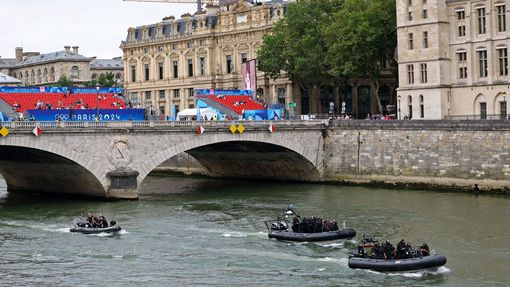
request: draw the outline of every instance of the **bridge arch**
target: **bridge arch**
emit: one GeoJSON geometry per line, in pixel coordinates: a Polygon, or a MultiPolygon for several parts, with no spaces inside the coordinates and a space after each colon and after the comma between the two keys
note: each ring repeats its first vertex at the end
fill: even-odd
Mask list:
{"type": "Polygon", "coordinates": [[[101,197],[107,197],[104,182],[101,182],[100,177],[92,171],[99,171],[92,160],[87,159],[75,152],[61,145],[53,145],[40,144],[35,140],[21,143],[3,142],[0,145],[0,172],[6,181],[8,189],[14,191],[18,190],[55,193],[87,195],[101,197]]]}
{"type": "MultiPolygon", "coordinates": [[[[170,146],[146,159],[139,170],[138,182],[141,183],[150,172],[165,161],[183,152],[188,152],[210,171],[215,175],[243,177],[250,173],[249,177],[315,181],[319,181],[323,168],[323,161],[322,156],[323,142],[322,135],[318,134],[320,144],[307,145],[300,141],[290,141],[282,136],[261,133],[253,134],[233,135],[227,134],[218,134],[206,136],[198,135],[194,138],[176,145],[170,146]],[[213,169],[214,165],[224,163],[223,159],[233,155],[228,151],[220,148],[223,144],[232,149],[238,147],[237,153],[241,148],[245,153],[243,157],[247,156],[251,153],[260,153],[266,163],[265,167],[272,165],[274,169],[261,174],[261,165],[250,167],[255,162],[231,163],[240,170],[251,169],[248,173],[226,172],[217,166],[213,169]],[[206,160],[212,153],[208,153],[211,147],[215,147],[214,154],[214,159],[206,160]],[[253,169],[260,171],[253,175],[253,169]]],[[[253,156],[247,159],[254,160],[253,156]]],[[[241,159],[238,157],[231,160],[241,159]]]]}

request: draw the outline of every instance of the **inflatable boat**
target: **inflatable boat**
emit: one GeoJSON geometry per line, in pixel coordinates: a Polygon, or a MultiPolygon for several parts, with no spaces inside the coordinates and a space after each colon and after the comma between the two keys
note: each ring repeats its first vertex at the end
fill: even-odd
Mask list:
{"type": "Polygon", "coordinates": [[[382,259],[362,258],[351,255],[348,261],[348,267],[356,269],[367,269],[380,272],[408,272],[428,270],[429,271],[434,271],[446,264],[447,260],[446,257],[439,255],[431,255],[422,257],[402,259],[390,259],[386,260],[382,259]]]}
{"type": "Polygon", "coordinates": [[[336,240],[349,239],[353,238],[356,234],[355,230],[345,228],[345,222],[340,230],[335,220],[325,220],[313,216],[308,218],[302,218],[299,214],[294,211],[292,204],[289,204],[286,210],[283,211],[282,215],[278,216],[276,220],[264,222],[268,231],[268,237],[284,241],[307,242],[335,241],[336,240]],[[286,220],[292,218],[292,227],[286,220]]]}
{"type": "Polygon", "coordinates": [[[70,232],[76,232],[86,234],[90,234],[109,233],[113,233],[121,231],[121,227],[117,225],[114,226],[112,226],[104,228],[93,228],[80,226],[76,226],[70,229],[70,232]]]}
{"type": "Polygon", "coordinates": [[[351,229],[340,229],[340,230],[324,232],[308,233],[299,233],[286,230],[270,230],[268,234],[268,238],[274,238],[278,240],[290,241],[303,242],[310,242],[331,241],[345,239],[349,239],[353,238],[356,234],[355,230],[351,229]]]}

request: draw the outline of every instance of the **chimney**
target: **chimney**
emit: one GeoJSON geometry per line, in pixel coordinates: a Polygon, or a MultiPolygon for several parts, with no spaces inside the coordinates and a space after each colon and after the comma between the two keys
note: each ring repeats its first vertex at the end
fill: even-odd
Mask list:
{"type": "Polygon", "coordinates": [[[15,48],[15,52],[16,64],[17,64],[21,62],[22,62],[23,58],[23,48],[21,47],[17,47],[15,48]]]}
{"type": "Polygon", "coordinates": [[[64,46],[65,52],[66,54],[70,53],[70,46],[64,46]]]}
{"type": "Polygon", "coordinates": [[[72,47],[73,51],[73,54],[78,55],[78,52],[79,46],[74,46],[72,47]]]}

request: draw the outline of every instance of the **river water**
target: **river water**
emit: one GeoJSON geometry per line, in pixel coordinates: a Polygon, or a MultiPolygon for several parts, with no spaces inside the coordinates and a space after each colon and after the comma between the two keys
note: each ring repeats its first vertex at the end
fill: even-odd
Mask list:
{"type": "Polygon", "coordinates": [[[475,196],[470,194],[347,186],[269,183],[181,177],[149,176],[142,185],[143,195],[140,200],[111,202],[68,198],[6,193],[5,182],[0,187],[0,286],[483,286],[510,286],[510,233],[509,228],[510,198],[499,196],[475,196]],[[264,222],[278,215],[290,201],[302,215],[319,215],[323,218],[334,218],[357,230],[359,238],[362,233],[394,241],[404,238],[417,245],[426,240],[430,247],[448,258],[448,264],[434,273],[390,274],[348,269],[347,254],[355,249],[355,240],[333,244],[293,243],[280,242],[267,238],[264,222]],[[75,234],[68,231],[74,217],[89,212],[102,212],[108,219],[115,219],[125,229],[116,236],[75,234]]]}

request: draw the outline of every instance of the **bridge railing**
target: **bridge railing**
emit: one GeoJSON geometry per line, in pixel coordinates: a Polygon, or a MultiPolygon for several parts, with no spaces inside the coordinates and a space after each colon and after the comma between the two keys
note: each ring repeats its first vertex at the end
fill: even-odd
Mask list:
{"type": "Polygon", "coordinates": [[[268,126],[272,124],[277,126],[298,127],[323,126],[328,124],[328,120],[289,120],[267,121],[252,121],[240,120],[238,121],[98,121],[64,121],[60,122],[48,121],[23,121],[1,122],[0,126],[10,129],[33,129],[37,126],[44,130],[59,129],[79,129],[83,128],[102,129],[129,128],[156,128],[160,129],[165,128],[196,127],[200,126],[207,127],[228,127],[233,124],[237,126],[241,123],[245,128],[254,127],[268,126]]]}

